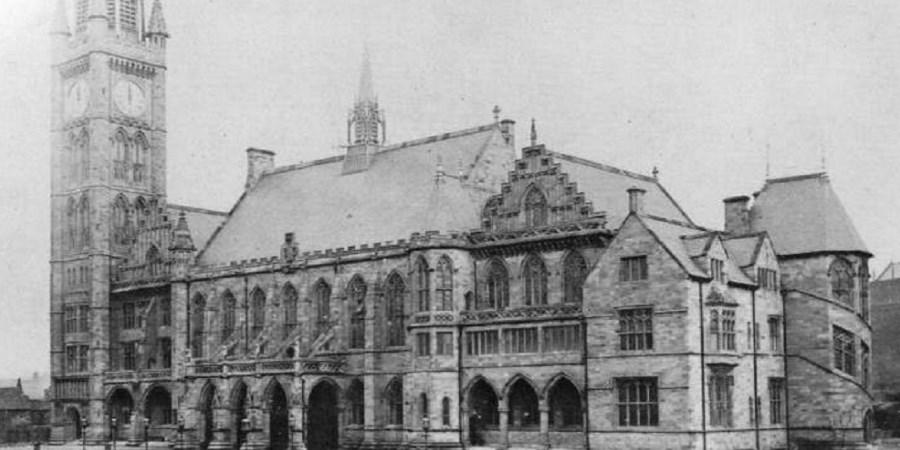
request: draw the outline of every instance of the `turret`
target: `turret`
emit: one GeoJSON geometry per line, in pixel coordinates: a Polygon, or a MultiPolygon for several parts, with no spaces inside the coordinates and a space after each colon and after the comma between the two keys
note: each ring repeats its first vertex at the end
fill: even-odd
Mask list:
{"type": "Polygon", "coordinates": [[[193,242],[190,230],[183,210],[179,215],[178,221],[173,231],[171,243],[169,249],[173,259],[173,267],[172,274],[174,279],[180,279],[186,276],[188,267],[191,263],[192,258],[196,249],[193,242]]]}
{"type": "Polygon", "coordinates": [[[166,41],[169,37],[163,13],[161,1],[159,0],[155,0],[152,9],[150,18],[145,35],[146,40],[151,44],[161,48],[165,48],[166,41]]]}

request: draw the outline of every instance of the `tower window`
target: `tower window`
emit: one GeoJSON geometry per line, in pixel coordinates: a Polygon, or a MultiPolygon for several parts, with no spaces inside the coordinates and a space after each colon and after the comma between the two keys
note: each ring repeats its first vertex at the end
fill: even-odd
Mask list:
{"type": "Polygon", "coordinates": [[[547,271],[540,257],[536,255],[531,255],[526,261],[524,271],[525,293],[525,305],[543,305],[547,303],[547,271]]]}
{"type": "Polygon", "coordinates": [[[524,205],[525,217],[525,223],[526,227],[537,227],[547,225],[547,202],[545,197],[538,188],[533,186],[528,192],[525,197],[524,205]]]}
{"type": "Polygon", "coordinates": [[[437,280],[436,285],[437,303],[436,307],[440,310],[445,311],[453,310],[453,269],[451,259],[445,255],[439,260],[437,268],[437,280]]]}
{"type": "Polygon", "coordinates": [[[357,276],[352,279],[348,289],[349,291],[350,323],[350,348],[355,349],[360,349],[365,348],[365,342],[366,326],[365,322],[366,310],[365,299],[367,288],[365,283],[361,277],[357,276]]]}
{"type": "Polygon", "coordinates": [[[429,268],[427,263],[424,258],[419,257],[415,267],[415,279],[418,310],[424,312],[430,310],[429,281],[429,268]]]}
{"type": "Polygon", "coordinates": [[[856,361],[855,336],[850,332],[834,325],[833,330],[834,364],[834,367],[849,375],[856,375],[856,361]]]}
{"type": "Polygon", "coordinates": [[[583,257],[576,251],[574,251],[567,256],[564,265],[564,301],[568,303],[582,303],[583,299],[583,286],[587,273],[587,266],[583,257]]]}
{"type": "Polygon", "coordinates": [[[846,260],[838,258],[834,260],[829,270],[829,275],[831,283],[831,287],[832,297],[842,303],[849,307],[853,308],[853,278],[850,264],[846,260]]]}

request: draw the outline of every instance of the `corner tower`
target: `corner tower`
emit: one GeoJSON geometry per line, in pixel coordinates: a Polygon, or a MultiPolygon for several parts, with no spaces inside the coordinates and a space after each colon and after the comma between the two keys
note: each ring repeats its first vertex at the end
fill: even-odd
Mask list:
{"type": "Polygon", "coordinates": [[[87,440],[98,440],[106,435],[104,375],[109,369],[110,271],[129,254],[137,229],[159,219],[166,200],[165,47],[167,36],[160,0],[114,0],[56,0],[56,10],[52,24],[51,155],[51,360],[54,439],[71,439],[62,424],[83,419],[88,423],[87,440]],[[143,17],[150,6],[151,18],[143,17]],[[71,23],[67,12],[74,12],[71,23]]]}

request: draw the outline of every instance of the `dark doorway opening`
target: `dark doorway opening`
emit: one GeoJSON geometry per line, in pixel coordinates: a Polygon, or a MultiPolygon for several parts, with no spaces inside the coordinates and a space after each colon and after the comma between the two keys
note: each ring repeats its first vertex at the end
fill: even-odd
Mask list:
{"type": "Polygon", "coordinates": [[[270,446],[272,450],[286,450],[289,446],[290,432],[288,403],[286,395],[282,387],[276,382],[272,388],[270,396],[270,412],[269,428],[270,446]]]}
{"type": "Polygon", "coordinates": [[[133,399],[130,393],[124,389],[116,389],[109,398],[110,424],[110,429],[113,429],[112,419],[115,419],[115,439],[120,440],[129,438],[130,425],[133,406],[133,399]]]}
{"type": "Polygon", "coordinates": [[[211,384],[206,386],[201,397],[201,409],[203,420],[202,433],[200,445],[201,450],[206,450],[213,438],[213,427],[214,423],[213,408],[213,404],[216,388],[211,384]]]}
{"type": "Polygon", "coordinates": [[[232,396],[232,414],[233,420],[232,425],[232,429],[234,433],[233,445],[234,450],[240,450],[243,444],[246,440],[246,436],[248,432],[248,428],[243,422],[247,416],[248,394],[246,385],[241,381],[234,389],[232,396]]]}
{"type": "Polygon", "coordinates": [[[323,382],[316,385],[310,393],[307,420],[307,446],[309,450],[338,450],[338,413],[337,409],[338,395],[336,387],[329,383],[323,382]]]}
{"type": "Polygon", "coordinates": [[[66,436],[70,439],[82,439],[82,430],[81,417],[79,411],[75,408],[69,408],[66,412],[66,422],[65,426],[66,430],[66,436]]]}

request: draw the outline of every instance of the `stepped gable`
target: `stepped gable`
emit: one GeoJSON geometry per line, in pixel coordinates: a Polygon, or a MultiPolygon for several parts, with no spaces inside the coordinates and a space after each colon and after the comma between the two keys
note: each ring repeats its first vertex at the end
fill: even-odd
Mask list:
{"type": "Polygon", "coordinates": [[[693,225],[693,222],[663,187],[656,178],[631,172],[558,152],[548,152],[560,166],[561,172],[567,174],[570,179],[578,183],[579,188],[593,205],[595,209],[606,213],[609,228],[617,229],[628,215],[628,197],[622,194],[632,187],[637,187],[645,190],[644,199],[644,214],[678,221],[693,225]]]}
{"type": "Polygon", "coordinates": [[[223,224],[227,217],[227,213],[189,206],[179,205],[169,203],[167,206],[167,214],[171,221],[177,221],[180,213],[184,213],[191,233],[191,237],[194,243],[197,248],[203,248],[218,227],[223,224]]]}
{"type": "Polygon", "coordinates": [[[266,173],[253,188],[245,192],[222,225],[197,258],[200,265],[209,265],[279,254],[286,233],[293,232],[300,252],[351,246],[363,242],[382,242],[408,238],[412,233],[430,229],[441,232],[468,230],[480,226],[480,213],[485,200],[497,190],[492,182],[504,175],[513,156],[511,146],[505,142],[497,123],[380,148],[366,170],[343,174],[343,155],[303,164],[278,168],[266,173]]]}
{"type": "Polygon", "coordinates": [[[773,179],[768,180],[758,195],[750,211],[751,230],[756,231],[766,231],[772,239],[776,252],[780,256],[798,255],[821,252],[858,252],[871,255],[857,231],[838,197],[832,189],[830,181],[824,172],[805,175],[773,179]]]}

